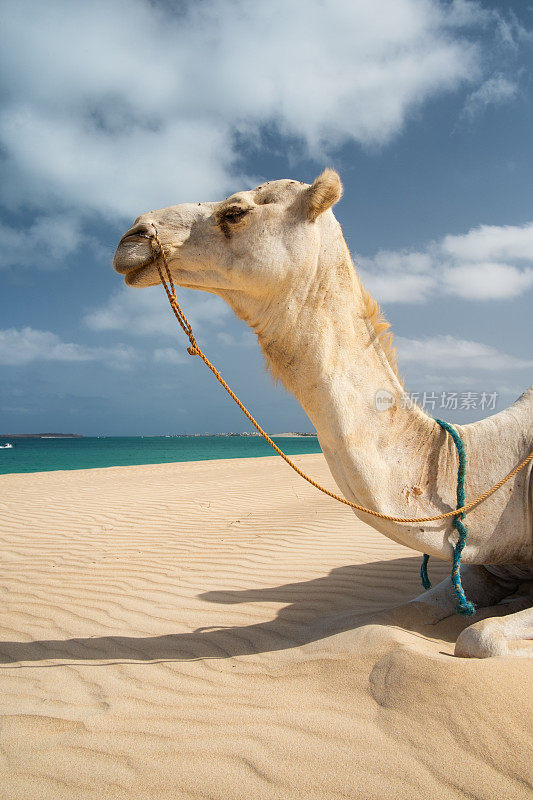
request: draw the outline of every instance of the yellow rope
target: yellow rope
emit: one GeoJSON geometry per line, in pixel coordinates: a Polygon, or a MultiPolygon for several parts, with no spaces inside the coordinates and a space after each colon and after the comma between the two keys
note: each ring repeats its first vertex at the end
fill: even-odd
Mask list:
{"type": "Polygon", "coordinates": [[[295,463],[282,451],[263,429],[235,394],[197,344],[191,326],[177,300],[174,284],[163,247],[157,235],[151,235],[150,243],[154,257],[154,261],[173,312],[179,324],[189,339],[190,345],[187,349],[188,354],[199,356],[251,423],[279,456],[298,474],[305,480],[320,491],[338,501],[354,509],[388,521],[413,524],[434,521],[456,516],[469,510],[490,496],[515,475],[533,459],[533,452],[508,474],[491,488],[472,501],[460,507],[439,515],[421,518],[404,518],[387,515],[365,507],[344,498],[327,489],[319,484],[297,467],[295,463]],[[158,261],[160,255],[167,275],[168,283],[163,274],[158,261]],[[159,253],[154,249],[154,242],[158,245],[159,253]]]}

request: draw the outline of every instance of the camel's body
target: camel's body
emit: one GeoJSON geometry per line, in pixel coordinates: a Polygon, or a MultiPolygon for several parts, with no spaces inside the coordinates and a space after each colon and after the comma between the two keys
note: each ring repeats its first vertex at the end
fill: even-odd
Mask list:
{"type": "MultiPolygon", "coordinates": [[[[335,172],[327,171],[310,186],[289,180],[277,181],[235,195],[220,203],[185,204],[144,214],[122,239],[113,262],[132,287],[160,283],[148,238],[156,232],[163,245],[176,284],[219,294],[255,331],[271,371],[296,396],[317,430],[320,444],[336,482],[348,499],[393,516],[420,517],[437,515],[456,506],[457,454],[451,438],[420,407],[406,405],[386,324],[357,277],[339,225],[329,208],[341,197],[341,183],[335,172]],[[376,409],[376,394],[389,398],[385,411],[376,409]]],[[[533,479],[531,463],[501,489],[468,514],[469,541],[463,553],[463,564],[477,565],[463,570],[463,583],[469,599],[482,606],[492,605],[515,591],[533,572],[526,566],[533,563],[533,479]],[[498,571],[480,565],[501,565],[498,571]]],[[[533,449],[533,385],[510,408],[482,421],[458,427],[468,454],[467,499],[478,495],[508,473],[533,449]]],[[[456,651],[468,655],[493,655],[510,651],[509,641],[533,636],[533,620],[525,612],[475,624],[462,633],[456,651]]],[[[362,514],[361,518],[393,540],[449,561],[457,535],[450,519],[417,525],[387,522],[362,514]]],[[[454,603],[449,579],[413,601],[434,620],[454,612],[454,603]]],[[[529,653],[527,643],[513,643],[513,652],[529,653]]]]}

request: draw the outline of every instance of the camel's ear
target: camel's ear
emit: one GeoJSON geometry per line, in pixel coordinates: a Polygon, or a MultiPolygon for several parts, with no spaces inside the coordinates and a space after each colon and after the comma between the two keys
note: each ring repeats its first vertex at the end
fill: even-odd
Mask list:
{"type": "Polygon", "coordinates": [[[327,168],[316,178],[314,182],[307,191],[307,213],[308,217],[311,221],[315,221],[319,215],[330,208],[341,198],[343,190],[342,184],[338,174],[334,169],[327,168]]]}

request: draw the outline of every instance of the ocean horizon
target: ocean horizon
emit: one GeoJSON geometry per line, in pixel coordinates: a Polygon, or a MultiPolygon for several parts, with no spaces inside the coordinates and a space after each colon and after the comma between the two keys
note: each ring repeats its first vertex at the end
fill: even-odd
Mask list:
{"type": "MultiPolygon", "coordinates": [[[[129,436],[73,437],[66,436],[4,437],[0,439],[0,445],[10,442],[14,447],[0,449],[0,474],[25,473],[62,470],[71,470],[193,461],[262,457],[276,454],[261,436],[236,434],[218,434],[214,435],[129,436]]],[[[279,441],[279,446],[289,455],[295,455],[322,452],[316,436],[281,434],[271,436],[279,441]]]]}

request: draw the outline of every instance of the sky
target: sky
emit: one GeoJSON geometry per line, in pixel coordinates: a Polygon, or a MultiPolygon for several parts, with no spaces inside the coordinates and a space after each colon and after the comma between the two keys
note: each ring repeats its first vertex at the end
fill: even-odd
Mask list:
{"type": "MultiPolygon", "coordinates": [[[[532,382],[533,210],[533,3],[418,0],[274,0],[256,4],[244,0],[148,1],[1,0],[0,219],[0,433],[51,431],[98,435],[150,435],[251,430],[249,424],[198,359],[189,358],[160,286],[140,291],[127,288],[110,263],[119,238],[142,212],[183,202],[217,200],[267,180],[290,178],[310,182],[328,165],[340,171],[345,195],[335,209],[361,278],[391,321],[408,398],[448,421],[469,423],[509,406],[532,382]]],[[[179,295],[205,352],[269,432],[313,429],[295,399],[269,377],[255,338],[219,298],[184,289],[179,295]]]]}

